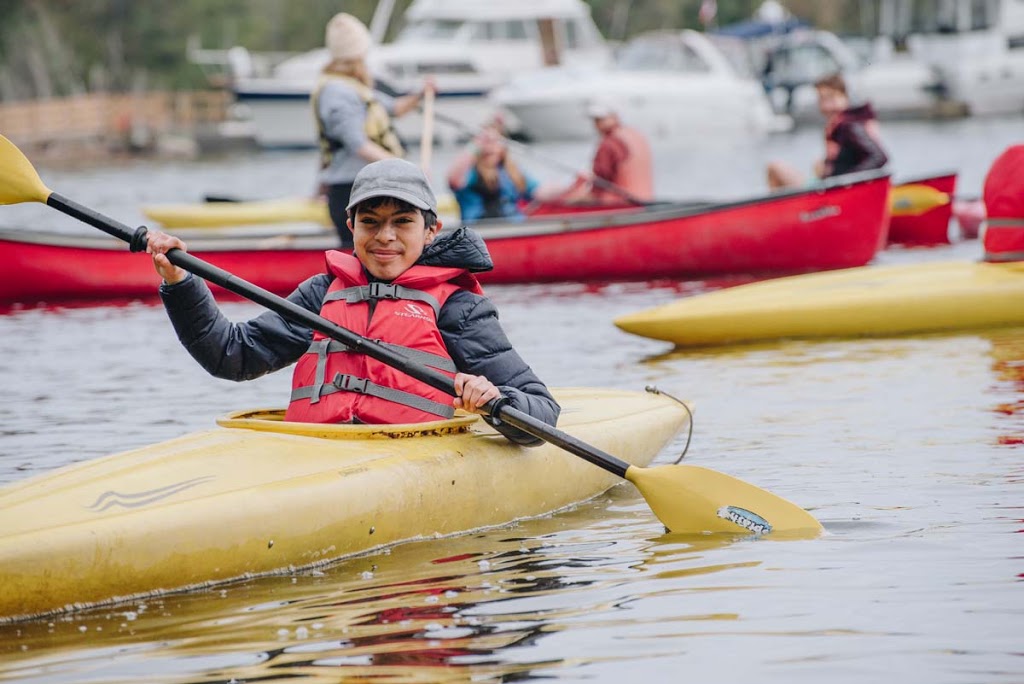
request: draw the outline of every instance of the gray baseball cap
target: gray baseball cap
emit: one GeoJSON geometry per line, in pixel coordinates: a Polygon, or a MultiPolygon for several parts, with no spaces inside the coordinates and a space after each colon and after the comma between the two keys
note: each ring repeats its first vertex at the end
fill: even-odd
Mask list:
{"type": "Polygon", "coordinates": [[[346,209],[351,210],[356,205],[366,200],[381,197],[391,197],[405,201],[417,208],[437,213],[437,200],[426,177],[420,168],[413,163],[397,158],[391,158],[370,163],[361,169],[355,177],[349,203],[346,209]]]}

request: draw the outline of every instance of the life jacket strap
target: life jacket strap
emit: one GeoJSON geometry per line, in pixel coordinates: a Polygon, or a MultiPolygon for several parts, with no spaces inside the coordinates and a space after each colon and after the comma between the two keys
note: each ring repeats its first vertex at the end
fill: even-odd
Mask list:
{"type": "MultiPolygon", "coordinates": [[[[443,356],[404,346],[390,343],[379,340],[373,340],[376,344],[403,355],[411,361],[440,370],[454,373],[458,370],[453,360],[443,356]]],[[[351,348],[339,341],[331,339],[324,339],[313,342],[305,353],[310,354],[317,354],[318,358],[326,358],[326,354],[353,352],[351,348]]]]}
{"type": "Polygon", "coordinates": [[[985,221],[989,227],[1004,228],[1019,228],[1024,229],[1024,218],[989,218],[985,221]]]}
{"type": "Polygon", "coordinates": [[[986,251],[984,255],[984,261],[992,263],[999,263],[1024,261],[1024,251],[1006,252],[988,252],[986,251]]]}
{"type": "Polygon", "coordinates": [[[427,304],[434,310],[435,318],[439,315],[441,306],[436,298],[425,292],[390,283],[381,283],[375,282],[367,285],[351,287],[327,293],[323,303],[344,299],[349,305],[365,301],[385,299],[418,301],[427,304]]]}
{"type": "Polygon", "coordinates": [[[377,384],[365,378],[339,373],[330,382],[324,383],[317,389],[315,385],[296,388],[291,392],[291,401],[310,399],[311,403],[323,396],[342,391],[354,392],[364,394],[400,404],[447,419],[453,418],[454,406],[433,401],[421,396],[377,384]]]}

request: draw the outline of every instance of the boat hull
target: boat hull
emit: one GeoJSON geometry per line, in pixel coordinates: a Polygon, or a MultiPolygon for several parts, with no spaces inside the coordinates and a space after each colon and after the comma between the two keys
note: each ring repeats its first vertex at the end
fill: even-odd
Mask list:
{"type": "Polygon", "coordinates": [[[614,322],[619,328],[638,335],[667,341],[679,346],[703,346],[793,338],[881,336],[1014,325],[1024,325],[1024,263],[943,262],[872,268],[857,268],[829,273],[811,274],[751,284],[700,295],[620,317],[614,322]]]}
{"type": "MultiPolygon", "coordinates": [[[[953,208],[951,203],[947,202],[917,215],[893,215],[890,220],[889,233],[889,243],[911,245],[936,245],[950,242],[949,226],[953,208]]],[[[955,172],[904,181],[895,187],[917,185],[921,185],[933,188],[951,197],[954,195],[957,176],[955,172]]]]}
{"type": "MultiPolygon", "coordinates": [[[[315,565],[403,541],[449,535],[549,513],[600,494],[619,479],[552,445],[529,448],[515,446],[473,416],[419,426],[395,426],[382,430],[366,426],[305,425],[265,419],[265,412],[244,412],[221,422],[220,428],[58,470],[0,490],[0,621],[178,590],[315,565]]],[[[647,465],[688,420],[685,408],[662,395],[608,390],[568,389],[556,393],[563,408],[561,430],[638,465],[647,465]]]]}
{"type": "MultiPolygon", "coordinates": [[[[843,178],[821,187],[783,192],[736,202],[694,206],[670,203],[627,209],[544,215],[517,222],[498,220],[482,221],[472,226],[485,240],[495,268],[479,275],[483,283],[639,280],[659,278],[695,278],[731,274],[782,274],[858,266],[869,262],[885,242],[888,223],[889,176],[879,171],[860,176],[843,178]]],[[[0,245],[6,256],[5,270],[0,273],[0,300],[5,303],[148,297],[155,295],[159,280],[148,257],[130,254],[124,244],[112,238],[22,231],[0,231],[0,245]]],[[[289,294],[299,282],[324,270],[324,251],[336,248],[336,237],[328,231],[289,232],[289,227],[258,226],[241,229],[175,231],[188,242],[190,252],[250,282],[279,294],[289,294]]]]}
{"type": "Polygon", "coordinates": [[[496,267],[480,277],[484,282],[507,283],[571,280],[629,280],[680,277],[701,277],[730,274],[771,274],[803,272],[859,266],[868,263],[887,240],[889,176],[876,173],[839,180],[823,187],[774,194],[738,202],[683,208],[675,206],[618,212],[596,212],[565,217],[545,216],[546,224],[529,222],[491,227],[486,221],[473,226],[484,238],[496,267]]]}

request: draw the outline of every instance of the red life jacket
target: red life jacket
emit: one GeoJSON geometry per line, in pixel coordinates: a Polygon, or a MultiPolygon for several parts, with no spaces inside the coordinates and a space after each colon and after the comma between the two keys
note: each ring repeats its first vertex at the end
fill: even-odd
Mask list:
{"type": "Polygon", "coordinates": [[[1024,144],[1008,147],[993,163],[985,179],[983,194],[987,217],[984,239],[985,260],[993,262],[1024,261],[1024,144]]]}
{"type": "MultiPolygon", "coordinates": [[[[352,255],[330,250],[326,255],[328,271],[335,276],[322,305],[320,315],[336,324],[370,339],[378,340],[412,360],[454,376],[456,369],[436,323],[439,311],[450,295],[463,288],[482,295],[477,279],[464,269],[414,265],[390,283],[369,282],[360,262],[352,255]]],[[[289,421],[324,423],[360,422],[370,424],[418,423],[452,417],[454,410],[451,396],[363,354],[350,351],[341,343],[314,331],[313,341],[308,351],[297,362],[293,375],[291,400],[284,418],[289,421]]]]}

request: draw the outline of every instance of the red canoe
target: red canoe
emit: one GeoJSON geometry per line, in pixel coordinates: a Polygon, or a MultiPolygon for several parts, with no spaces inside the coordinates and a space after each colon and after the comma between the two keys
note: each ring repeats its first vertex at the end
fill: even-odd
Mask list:
{"type": "MultiPolygon", "coordinates": [[[[642,208],[564,213],[541,212],[521,222],[483,221],[473,225],[486,241],[496,269],[480,276],[484,283],[508,283],[701,277],[730,274],[781,274],[860,266],[870,261],[887,239],[889,178],[885,172],[873,172],[837,180],[824,187],[783,192],[737,202],[702,205],[663,204],[642,208]]],[[[125,244],[109,237],[0,230],[5,267],[0,274],[0,303],[147,297],[154,294],[158,279],[147,256],[129,253],[125,244]]],[[[290,235],[267,240],[265,227],[260,238],[234,228],[230,238],[211,236],[208,232],[187,237],[190,252],[255,284],[283,295],[303,279],[324,269],[323,251],[335,247],[334,234],[290,235]]]]}
{"type": "MultiPolygon", "coordinates": [[[[952,214],[953,207],[951,202],[946,202],[918,215],[892,216],[889,229],[889,244],[918,245],[935,245],[949,242],[949,225],[952,214]]],[[[951,199],[954,195],[957,176],[956,172],[946,172],[901,182],[898,186],[923,185],[947,194],[951,199]]]]}

